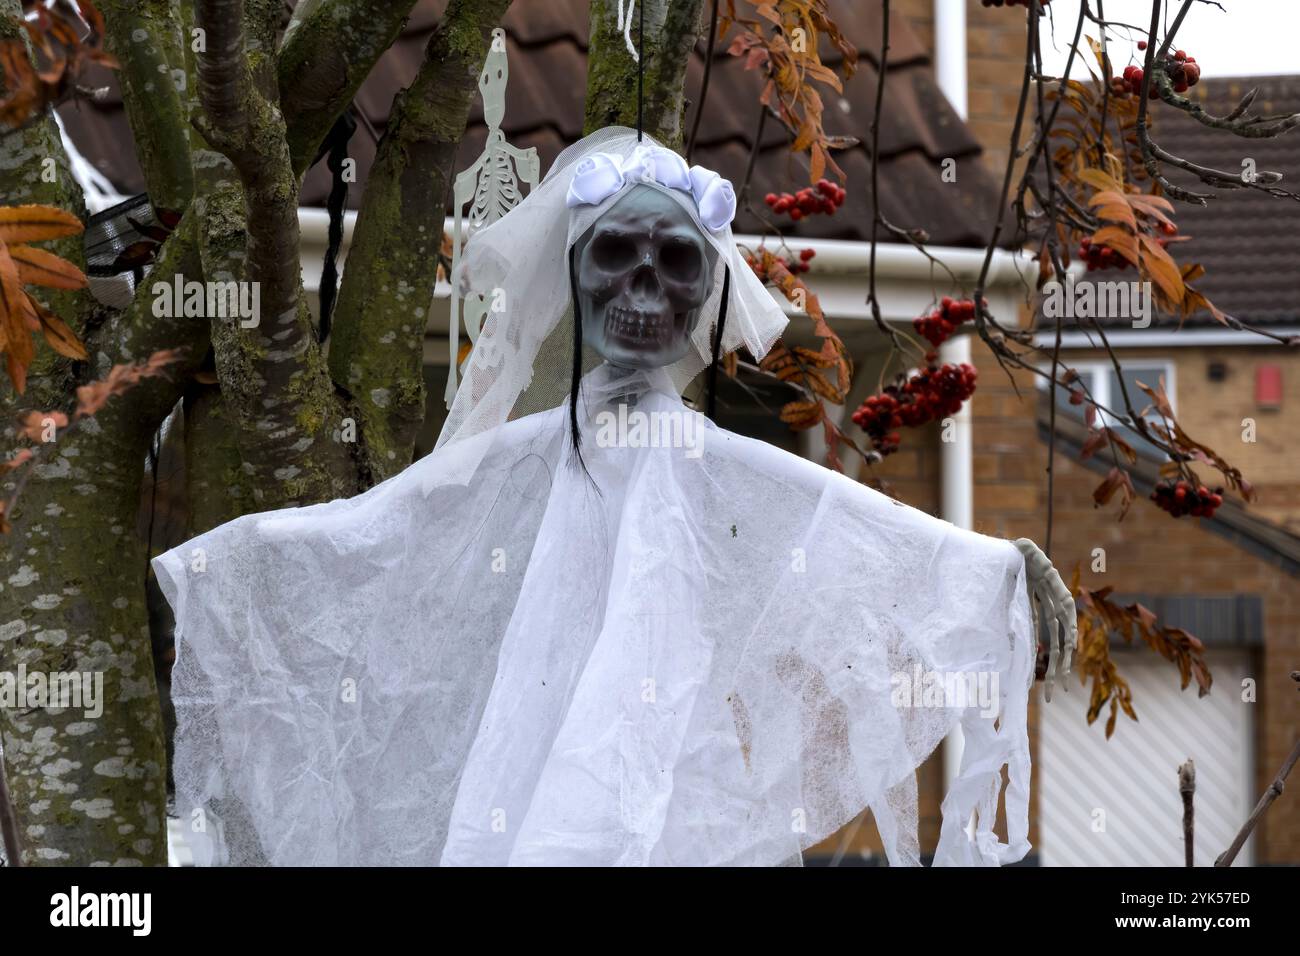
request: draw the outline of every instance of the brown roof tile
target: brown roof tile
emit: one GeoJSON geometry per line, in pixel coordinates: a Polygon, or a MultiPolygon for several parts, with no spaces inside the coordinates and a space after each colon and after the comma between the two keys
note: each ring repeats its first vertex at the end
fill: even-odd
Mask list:
{"type": "MultiPolygon", "coordinates": [[[[1180,232],[1192,238],[1177,249],[1179,262],[1198,262],[1206,266],[1206,276],[1195,284],[1221,309],[1250,324],[1300,324],[1300,202],[1245,189],[1210,190],[1189,174],[1173,168],[1167,174],[1173,183],[1218,194],[1206,207],[1175,203],[1180,232]]],[[[1152,128],[1153,139],[1170,152],[1199,164],[1240,173],[1244,159],[1252,158],[1258,169],[1283,172],[1282,188],[1300,192],[1300,129],[1272,139],[1247,139],[1203,125],[1180,112],[1160,107],[1152,128]]],[[[1300,112],[1300,76],[1205,79],[1188,94],[1213,115],[1226,115],[1253,86],[1260,89],[1250,111],[1258,115],[1300,112]]],[[[1200,314],[1194,322],[1214,322],[1208,314],[1200,314]]]]}

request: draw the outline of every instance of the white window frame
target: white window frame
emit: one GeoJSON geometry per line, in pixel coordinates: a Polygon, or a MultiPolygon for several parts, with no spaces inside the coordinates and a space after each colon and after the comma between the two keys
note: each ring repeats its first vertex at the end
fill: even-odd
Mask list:
{"type": "MultiPolygon", "coordinates": [[[[1062,362],[1060,366],[1072,368],[1086,381],[1087,389],[1097,404],[1122,412],[1122,394],[1112,394],[1112,385],[1109,374],[1114,372],[1114,365],[1106,359],[1062,362]]],[[[1178,407],[1176,365],[1171,358],[1133,358],[1120,360],[1121,369],[1127,366],[1142,367],[1159,367],[1165,381],[1165,392],[1176,415],[1178,407]]],[[[1150,403],[1143,392],[1140,396],[1129,395],[1137,412],[1150,403]]],[[[1113,421],[1098,408],[1099,421],[1112,427],[1126,427],[1113,421]]],[[[1047,389],[1050,382],[1040,377],[1037,381],[1040,389],[1047,389]]],[[[1045,363],[1039,366],[1050,376],[1051,365],[1045,363]]],[[[1146,383],[1155,386],[1156,382],[1146,383]]]]}

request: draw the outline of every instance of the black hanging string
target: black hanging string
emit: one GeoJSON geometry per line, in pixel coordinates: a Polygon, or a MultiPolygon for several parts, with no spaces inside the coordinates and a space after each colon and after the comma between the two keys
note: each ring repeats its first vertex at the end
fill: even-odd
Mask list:
{"type": "Polygon", "coordinates": [[[717,379],[717,375],[729,299],[730,275],[729,266],[724,266],[724,279],[715,336],[712,345],[712,359],[709,371],[707,406],[707,414],[710,419],[716,421],[717,379]]]}
{"type": "Polygon", "coordinates": [[[644,88],[644,14],[646,0],[641,0],[638,10],[639,20],[637,47],[638,72],[637,131],[638,142],[642,142],[643,126],[644,88]]]}
{"type": "Polygon", "coordinates": [[[348,157],[350,140],[358,125],[348,109],[335,122],[313,164],[325,156],[332,181],[327,204],[329,219],[327,249],[324,257],[319,291],[320,315],[318,330],[318,340],[324,343],[328,338],[331,326],[332,312],[337,297],[338,285],[337,260],[343,237],[344,214],[348,192],[348,185],[343,174],[343,166],[348,157]]]}
{"type": "Polygon", "coordinates": [[[582,374],[583,343],[582,328],[582,319],[579,306],[578,285],[575,262],[577,249],[576,245],[569,248],[568,267],[573,319],[573,345],[569,418],[573,454],[577,457],[579,464],[586,470],[585,462],[582,457],[578,410],[578,400],[582,374]]]}

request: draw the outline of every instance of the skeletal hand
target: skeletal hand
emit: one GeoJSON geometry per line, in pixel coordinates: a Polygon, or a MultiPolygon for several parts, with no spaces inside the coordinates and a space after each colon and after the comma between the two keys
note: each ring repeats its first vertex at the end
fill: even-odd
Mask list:
{"type": "Polygon", "coordinates": [[[1063,680],[1069,676],[1073,652],[1077,649],[1078,632],[1075,602],[1056,569],[1041,549],[1033,541],[1022,537],[1013,543],[1025,558],[1026,576],[1031,597],[1036,597],[1048,615],[1048,666],[1046,674],[1045,700],[1050,702],[1059,658],[1064,644],[1064,659],[1061,673],[1063,685],[1068,693],[1068,681],[1063,680]]]}

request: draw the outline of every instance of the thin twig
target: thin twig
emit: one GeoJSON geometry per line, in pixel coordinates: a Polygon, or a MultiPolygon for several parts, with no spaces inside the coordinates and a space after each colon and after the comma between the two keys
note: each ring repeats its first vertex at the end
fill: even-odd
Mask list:
{"type": "Polygon", "coordinates": [[[755,130],[750,154],[741,187],[739,191],[740,202],[747,203],[749,195],[750,186],[769,110],[766,104],[759,103],[759,115],[755,130]]]}
{"type": "Polygon", "coordinates": [[[879,228],[883,222],[879,204],[879,137],[882,113],[883,95],[886,83],[890,37],[890,0],[882,0],[882,35],[880,53],[877,67],[878,77],[874,110],[870,129],[871,191],[872,216],[868,280],[869,287],[867,300],[874,321],[879,330],[890,338],[892,350],[900,350],[900,344],[895,333],[884,321],[877,294],[876,271],[878,236],[879,228]]]}
{"type": "MultiPolygon", "coordinates": [[[[1004,333],[1005,329],[984,308],[984,292],[993,257],[1001,236],[1003,225],[1003,212],[1007,207],[1017,156],[1033,69],[1033,56],[1034,40],[1037,27],[1036,21],[1027,24],[1025,63],[1017,108],[1010,139],[1009,154],[997,205],[994,207],[995,219],[974,294],[976,328],[980,335],[988,344],[993,345],[993,339],[987,327],[990,323],[1004,333]]],[[[1031,0],[1028,17],[1036,18],[1038,6],[1037,0],[1031,0]]],[[[1003,364],[995,347],[995,357],[1003,364]]]]}
{"type": "Polygon", "coordinates": [[[686,153],[686,161],[690,163],[695,148],[697,137],[709,89],[718,25],[718,0],[712,0],[711,9],[711,23],[705,56],[705,63],[701,86],[686,153]]]}
{"type": "Polygon", "coordinates": [[[1194,814],[1195,772],[1194,761],[1189,758],[1179,769],[1178,773],[1179,783],[1179,790],[1183,805],[1183,828],[1185,855],[1185,867],[1194,867],[1194,814]]]}

